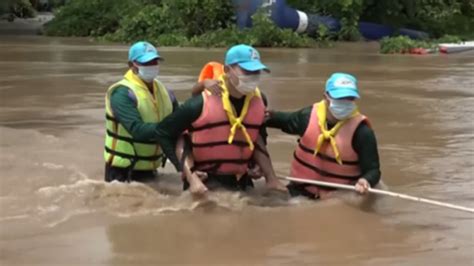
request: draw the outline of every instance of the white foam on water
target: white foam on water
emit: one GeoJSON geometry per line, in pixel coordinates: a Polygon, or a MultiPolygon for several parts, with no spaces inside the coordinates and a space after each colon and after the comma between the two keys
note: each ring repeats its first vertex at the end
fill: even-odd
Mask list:
{"type": "Polygon", "coordinates": [[[22,214],[20,215],[16,215],[12,216],[2,217],[0,218],[0,222],[8,221],[13,220],[25,219],[30,217],[30,215],[26,214],[22,214]]]}
{"type": "Polygon", "coordinates": [[[69,212],[65,215],[57,220],[54,221],[47,224],[46,227],[50,228],[55,227],[66,222],[72,218],[76,216],[93,213],[96,212],[93,210],[85,209],[82,209],[78,210],[74,210],[70,212],[69,212]]]}
{"type": "Polygon", "coordinates": [[[58,211],[60,207],[56,205],[50,205],[52,206],[41,207],[43,206],[38,206],[37,209],[39,215],[43,215],[54,212],[58,211]]]}
{"type": "Polygon", "coordinates": [[[223,192],[213,192],[200,199],[194,199],[192,195],[188,192],[186,192],[176,197],[168,197],[166,201],[162,201],[160,206],[153,208],[144,208],[136,211],[120,212],[113,214],[122,218],[126,218],[140,216],[154,216],[177,212],[185,212],[201,210],[220,210],[235,211],[242,210],[244,207],[249,206],[249,198],[241,195],[241,193],[233,192],[223,192]]]}
{"type": "Polygon", "coordinates": [[[195,210],[198,207],[203,203],[196,201],[189,204],[177,204],[177,206],[168,206],[162,207],[155,209],[144,209],[133,212],[123,212],[115,213],[116,216],[122,218],[127,218],[139,216],[150,216],[148,215],[154,216],[162,214],[178,212],[191,211],[195,210]]]}
{"type": "Polygon", "coordinates": [[[41,195],[48,196],[61,192],[68,192],[75,191],[80,188],[87,187],[91,185],[99,185],[104,184],[104,182],[91,179],[81,179],[72,184],[64,184],[57,186],[50,186],[39,188],[36,192],[41,195]]]}
{"type": "Polygon", "coordinates": [[[124,183],[116,181],[108,182],[86,178],[82,178],[69,184],[41,187],[35,192],[39,198],[40,206],[37,207],[34,215],[47,227],[51,228],[67,222],[80,215],[92,213],[102,213],[113,216],[123,218],[166,215],[172,213],[200,211],[227,211],[234,212],[249,208],[269,209],[277,207],[306,206],[317,204],[321,206],[329,206],[335,204],[341,204],[341,200],[318,202],[312,201],[305,198],[293,198],[289,200],[276,199],[272,196],[265,196],[261,187],[249,194],[240,192],[220,191],[209,192],[205,197],[198,199],[194,197],[188,192],[184,192],[178,195],[164,195],[151,186],[146,184],[136,182],[124,183]]]}
{"type": "Polygon", "coordinates": [[[42,166],[48,169],[54,170],[63,169],[64,167],[63,165],[51,163],[45,162],[46,163],[42,163],[42,166]]]}

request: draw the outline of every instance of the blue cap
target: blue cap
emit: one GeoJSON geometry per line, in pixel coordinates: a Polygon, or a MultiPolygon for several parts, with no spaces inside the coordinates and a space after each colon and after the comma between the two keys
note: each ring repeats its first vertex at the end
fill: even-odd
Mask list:
{"type": "Polygon", "coordinates": [[[265,65],[261,63],[260,58],[258,51],[254,48],[250,46],[242,44],[240,44],[232,47],[227,51],[225,59],[225,64],[228,65],[238,64],[242,69],[249,71],[253,71],[264,70],[268,72],[270,71],[265,65]]]}
{"type": "Polygon", "coordinates": [[[146,63],[155,59],[159,59],[162,60],[162,59],[159,54],[155,47],[151,44],[147,42],[143,41],[141,41],[134,44],[130,47],[129,52],[128,60],[131,62],[146,63]]]}
{"type": "Polygon", "coordinates": [[[351,97],[360,98],[358,91],[357,84],[357,79],[353,76],[349,74],[343,73],[333,73],[329,79],[327,80],[326,85],[325,91],[328,93],[330,97],[334,99],[338,99],[347,97],[351,97]]]}

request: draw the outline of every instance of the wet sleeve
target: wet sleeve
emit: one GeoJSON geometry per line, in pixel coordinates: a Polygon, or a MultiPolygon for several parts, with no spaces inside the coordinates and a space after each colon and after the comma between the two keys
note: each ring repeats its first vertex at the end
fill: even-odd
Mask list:
{"type": "Polygon", "coordinates": [[[168,94],[172,103],[173,112],[178,108],[179,104],[179,102],[178,102],[176,97],[173,91],[167,88],[168,94]]]}
{"type": "MultiPolygon", "coordinates": [[[[268,134],[266,129],[266,125],[264,125],[260,127],[259,133],[262,138],[265,145],[267,144],[267,140],[268,134]]],[[[268,108],[268,101],[266,95],[262,92],[261,94],[263,102],[266,108],[267,106],[268,108]]]]}
{"type": "Polygon", "coordinates": [[[155,130],[157,123],[145,123],[142,119],[138,110],[136,106],[136,100],[134,97],[133,93],[130,92],[128,88],[123,86],[116,89],[112,94],[110,99],[112,111],[115,117],[124,128],[131,134],[134,139],[141,141],[156,141],[156,137],[155,130]]]}
{"type": "Polygon", "coordinates": [[[290,134],[302,136],[306,130],[309,123],[309,119],[311,114],[312,106],[306,107],[295,112],[284,112],[274,111],[269,118],[266,123],[267,127],[280,129],[284,132],[290,134]]]}
{"type": "Polygon", "coordinates": [[[266,108],[267,106],[268,108],[268,100],[266,96],[263,92],[261,92],[262,100],[266,108]]]}
{"type": "Polygon", "coordinates": [[[172,163],[178,171],[182,171],[180,163],[175,151],[177,141],[179,137],[185,130],[189,129],[194,121],[198,119],[201,114],[203,105],[203,99],[202,94],[189,99],[177,108],[175,112],[168,116],[157,125],[155,132],[159,143],[163,151],[167,157],[172,163]]]}
{"type": "Polygon", "coordinates": [[[362,174],[362,177],[366,179],[370,184],[372,188],[377,185],[380,179],[381,175],[379,159],[377,144],[375,134],[373,130],[365,123],[361,123],[356,130],[352,141],[352,145],[359,157],[359,161],[362,174]]]}

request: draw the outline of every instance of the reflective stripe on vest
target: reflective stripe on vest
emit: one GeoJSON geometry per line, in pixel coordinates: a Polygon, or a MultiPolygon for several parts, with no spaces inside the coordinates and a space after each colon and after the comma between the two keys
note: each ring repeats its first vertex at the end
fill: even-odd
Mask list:
{"type": "Polygon", "coordinates": [[[150,141],[142,141],[134,139],[131,135],[115,118],[111,109],[110,100],[112,94],[115,89],[121,86],[125,86],[131,90],[135,96],[137,101],[137,109],[144,123],[156,123],[162,120],[172,112],[172,103],[167,90],[159,81],[155,80],[153,87],[154,91],[152,95],[146,86],[130,69],[125,75],[124,79],[109,88],[106,95],[106,133],[104,155],[105,161],[116,167],[126,168],[132,166],[134,170],[153,170],[161,166],[163,157],[160,146],[156,142],[150,141]]]}
{"type": "MultiPolygon", "coordinates": [[[[334,152],[330,144],[326,141],[322,146],[318,154],[315,157],[314,150],[318,137],[321,133],[319,126],[319,119],[317,113],[318,104],[314,104],[312,110],[308,126],[304,134],[299,141],[298,145],[295,150],[291,168],[291,176],[307,179],[346,184],[354,183],[357,179],[361,177],[361,172],[358,160],[358,154],[353,150],[352,143],[352,139],[357,128],[363,121],[367,121],[366,117],[360,114],[351,118],[340,128],[335,137],[342,161],[342,165],[337,163],[334,152]]],[[[313,189],[309,191],[315,193],[317,190],[313,189]]]]}
{"type": "MultiPolygon", "coordinates": [[[[192,138],[193,154],[195,162],[195,169],[218,174],[229,174],[242,175],[246,173],[249,161],[253,154],[245,137],[241,129],[237,129],[233,141],[229,145],[229,133],[231,129],[231,125],[223,105],[221,96],[217,96],[204,91],[203,94],[203,109],[200,116],[192,125],[190,130],[192,138]]],[[[256,93],[250,100],[247,114],[242,122],[253,143],[255,143],[259,135],[259,129],[263,123],[264,117],[265,107],[258,88],[256,93]]]]}

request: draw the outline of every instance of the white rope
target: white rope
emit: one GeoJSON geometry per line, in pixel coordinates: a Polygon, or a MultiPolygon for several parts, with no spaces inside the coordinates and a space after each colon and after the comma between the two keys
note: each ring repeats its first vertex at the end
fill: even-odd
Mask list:
{"type": "MultiPolygon", "coordinates": [[[[452,204],[418,197],[416,197],[405,194],[398,193],[371,188],[369,188],[368,192],[375,194],[390,196],[394,197],[408,200],[412,201],[421,202],[433,205],[459,210],[467,212],[474,213],[474,208],[470,208],[452,204]]],[[[279,177],[279,178],[294,182],[311,184],[321,186],[343,189],[349,190],[356,191],[355,186],[349,185],[340,184],[329,182],[320,181],[291,177],[279,177]]]]}

